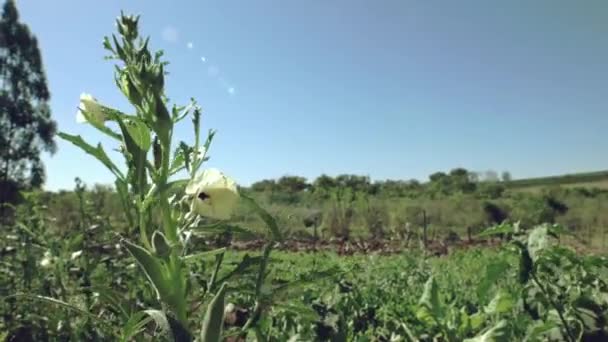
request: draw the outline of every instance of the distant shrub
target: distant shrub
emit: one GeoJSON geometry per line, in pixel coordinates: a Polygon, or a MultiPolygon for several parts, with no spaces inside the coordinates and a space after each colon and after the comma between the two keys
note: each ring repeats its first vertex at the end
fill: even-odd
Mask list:
{"type": "Polygon", "coordinates": [[[357,213],[362,218],[364,226],[372,238],[377,239],[383,238],[390,222],[390,217],[386,205],[378,201],[372,202],[367,194],[359,197],[357,204],[357,213]]]}

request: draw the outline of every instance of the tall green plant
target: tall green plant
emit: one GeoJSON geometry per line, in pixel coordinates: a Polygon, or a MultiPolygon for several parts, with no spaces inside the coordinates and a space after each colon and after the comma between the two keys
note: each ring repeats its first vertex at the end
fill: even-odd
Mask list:
{"type": "MultiPolygon", "coordinates": [[[[222,265],[224,249],[207,254],[216,256],[216,267],[202,299],[212,298],[203,323],[192,320],[197,315],[189,308],[201,298],[193,298],[193,285],[190,280],[191,234],[211,227],[215,231],[223,227],[240,199],[251,207],[269,227],[270,242],[280,239],[280,232],[273,218],[250,199],[239,195],[234,181],[216,169],[201,170],[215,132],[211,130],[203,142],[200,126],[201,110],[193,99],[187,106],[170,105],[164,91],[166,62],[162,60],[162,50],[154,53],[149,50],[149,38],[141,39],[138,29],[139,17],[122,15],[117,20],[118,34],[104,39],[104,47],[110,54],[109,58],[118,61],[115,70],[115,83],[133,107],[133,114],[127,114],[99,102],[93,96],[86,94],[81,95],[77,120],[89,124],[117,142],[127,168],[120,167],[107,155],[105,146],[89,144],[81,136],[60,132],[60,137],[72,143],[101,162],[115,177],[115,185],[132,233],[138,235],[138,242],[122,237],[121,244],[136,261],[156,296],[157,307],[143,311],[167,333],[177,340],[192,340],[193,331],[201,329],[201,341],[219,341],[224,309],[219,307],[230,288],[219,283],[217,274],[222,265]],[[189,116],[194,126],[194,144],[179,141],[176,147],[173,137],[175,124],[189,116]],[[108,122],[114,123],[119,130],[112,129],[108,122]],[[187,178],[178,178],[185,173],[187,178]]],[[[255,293],[259,304],[262,293],[259,289],[264,279],[272,243],[268,243],[265,253],[257,261],[260,266],[255,293]]],[[[133,331],[133,317],[126,317],[124,325],[133,331]]],[[[260,315],[261,311],[245,327],[254,328],[260,315]]]]}

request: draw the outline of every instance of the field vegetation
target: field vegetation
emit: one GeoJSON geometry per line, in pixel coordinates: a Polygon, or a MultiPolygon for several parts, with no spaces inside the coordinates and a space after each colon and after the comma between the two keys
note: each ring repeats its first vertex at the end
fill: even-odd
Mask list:
{"type": "MultiPolygon", "coordinates": [[[[346,341],[608,341],[608,261],[605,257],[605,229],[608,224],[608,191],[600,188],[572,186],[601,180],[604,174],[514,182],[508,173],[483,175],[461,168],[431,174],[428,181],[374,180],[358,175],[320,176],[310,181],[297,175],[265,180],[243,187],[219,170],[205,168],[215,132],[201,130],[201,107],[193,100],[184,106],[171,103],[165,93],[165,62],[161,51],[152,51],[139,31],[139,17],[121,14],[116,21],[117,33],[102,41],[110,60],[115,61],[115,84],[132,107],[127,114],[84,94],[80,97],[78,120],[111,139],[112,145],[92,144],[90,138],[59,131],[58,136],[73,145],[114,175],[114,184],[87,186],[78,178],[72,191],[48,192],[40,190],[39,159],[33,158],[30,180],[21,173],[25,164],[4,160],[7,169],[13,164],[15,171],[3,173],[3,192],[0,244],[0,341],[346,341]],[[194,142],[179,141],[173,133],[176,123],[191,121],[194,142]],[[120,152],[122,161],[112,160],[105,152],[113,148],[120,152]],[[525,187],[541,187],[535,191],[520,191],[525,187]]],[[[7,17],[17,20],[13,1],[6,2],[2,26],[6,34],[7,17]]]]}

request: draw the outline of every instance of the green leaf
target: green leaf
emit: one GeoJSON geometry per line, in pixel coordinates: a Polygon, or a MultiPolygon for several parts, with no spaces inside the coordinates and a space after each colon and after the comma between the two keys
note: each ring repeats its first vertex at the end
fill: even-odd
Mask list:
{"type": "Polygon", "coordinates": [[[84,141],[80,135],[72,135],[62,132],[58,132],[59,137],[65,140],[70,142],[80,148],[85,152],[93,156],[97,159],[113,173],[116,177],[120,179],[124,179],[124,175],[122,173],[111,160],[108,156],[100,143],[99,143],[96,148],[84,141]]]}
{"type": "Polygon", "coordinates": [[[419,301],[419,309],[416,314],[418,318],[422,321],[429,323],[438,323],[442,321],[444,317],[444,309],[440,301],[438,287],[435,280],[432,275],[427,281],[424,286],[424,290],[422,295],[419,301]]]}
{"type": "Polygon", "coordinates": [[[171,299],[171,284],[167,281],[168,278],[165,273],[165,268],[161,260],[152,255],[149,251],[126,240],[122,240],[121,242],[130,253],[136,260],[144,272],[149,281],[156,291],[159,298],[164,300],[169,303],[171,299]]]}
{"type": "Polygon", "coordinates": [[[148,128],[143,122],[130,120],[131,121],[126,122],[125,126],[128,133],[132,139],[139,148],[144,151],[148,151],[151,145],[150,132],[148,128]]]}
{"type": "Polygon", "coordinates": [[[503,342],[509,341],[509,331],[507,327],[507,320],[501,320],[493,327],[488,330],[484,333],[473,338],[463,340],[466,342],[503,342]]]}
{"type": "Polygon", "coordinates": [[[153,232],[152,237],[152,246],[156,255],[157,255],[164,259],[168,258],[171,252],[171,247],[163,233],[157,230],[153,232]]]}
{"type": "Polygon", "coordinates": [[[540,253],[550,247],[555,245],[555,238],[550,235],[549,229],[547,225],[542,225],[534,228],[530,233],[528,237],[527,244],[527,248],[532,259],[535,262],[538,258],[540,253]]]}
{"type": "Polygon", "coordinates": [[[273,304],[273,309],[280,309],[291,312],[297,314],[299,318],[304,320],[313,322],[319,319],[319,314],[310,306],[298,301],[292,300],[293,301],[277,304],[273,304]]]}
{"type": "Polygon", "coordinates": [[[178,172],[184,168],[185,160],[184,152],[180,144],[175,150],[173,155],[174,155],[173,159],[170,166],[170,170],[169,174],[172,175],[178,172]]]}
{"type": "Polygon", "coordinates": [[[480,328],[485,321],[486,320],[486,316],[482,313],[481,312],[477,312],[469,317],[470,321],[470,325],[472,330],[476,330],[480,328]]]}
{"type": "Polygon", "coordinates": [[[277,241],[282,241],[282,235],[279,229],[275,219],[266,211],[262,208],[251,198],[245,195],[241,194],[241,198],[255,211],[266,224],[270,231],[274,240],[277,241]]]}
{"type": "Polygon", "coordinates": [[[512,310],[515,304],[515,299],[507,292],[503,290],[499,290],[496,294],[490,303],[485,307],[485,312],[489,314],[500,314],[508,312],[512,310]]]}
{"type": "Polygon", "coordinates": [[[512,234],[516,232],[516,230],[514,226],[508,223],[501,223],[503,224],[496,225],[488,228],[476,236],[478,238],[507,234],[512,234]]]}
{"type": "Polygon", "coordinates": [[[226,289],[226,283],[224,283],[209,304],[203,321],[201,332],[201,342],[220,342],[224,318],[224,301],[226,289]]]}
{"type": "Polygon", "coordinates": [[[528,251],[528,247],[519,241],[513,241],[512,244],[516,246],[519,252],[519,280],[521,284],[527,283],[531,276],[534,271],[534,263],[528,251]]]}
{"type": "Polygon", "coordinates": [[[528,330],[524,341],[535,342],[546,341],[546,336],[559,326],[556,322],[551,321],[547,321],[543,322],[541,321],[537,321],[529,326],[527,330],[528,330]]]}
{"type": "Polygon", "coordinates": [[[40,239],[38,235],[31,231],[26,225],[21,222],[17,222],[15,225],[18,229],[25,233],[33,242],[41,246],[46,246],[46,243],[40,239]]]}
{"type": "Polygon", "coordinates": [[[495,284],[498,279],[503,279],[505,271],[509,270],[509,263],[504,260],[501,260],[491,264],[488,264],[486,267],[485,276],[481,278],[481,279],[477,287],[477,295],[480,301],[483,301],[487,296],[489,291],[493,284],[495,284]]]}
{"type": "Polygon", "coordinates": [[[121,334],[120,341],[125,342],[136,340],[135,337],[144,331],[145,327],[154,318],[147,316],[146,312],[138,312],[126,318],[127,322],[123,326],[121,330],[121,334]]]}

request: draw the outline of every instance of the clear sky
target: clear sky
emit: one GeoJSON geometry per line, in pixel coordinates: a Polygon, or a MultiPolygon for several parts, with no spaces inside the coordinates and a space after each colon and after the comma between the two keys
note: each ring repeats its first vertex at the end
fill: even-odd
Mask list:
{"type": "MultiPolygon", "coordinates": [[[[112,62],[103,60],[102,37],[114,32],[114,20],[121,10],[141,15],[142,32],[151,36],[154,49],[164,49],[170,63],[167,87],[169,98],[182,104],[194,96],[204,108],[203,129],[218,129],[208,166],[220,168],[244,185],[260,179],[292,174],[313,178],[321,174],[354,173],[368,175],[373,179],[425,179],[432,172],[459,167],[475,170],[509,170],[515,178],[608,169],[608,0],[411,1],[367,0],[144,1],[18,0],[21,17],[39,38],[52,96],[51,107],[60,130],[80,134],[92,142],[105,141],[94,129],[74,122],[80,92],[90,92],[104,103],[129,111],[113,81],[112,62]]],[[[88,183],[111,183],[113,177],[94,159],[60,140],[58,153],[46,159],[48,189],[71,188],[77,175],[88,183]]],[[[185,141],[191,139],[191,128],[184,125],[174,134],[185,141]]]]}

